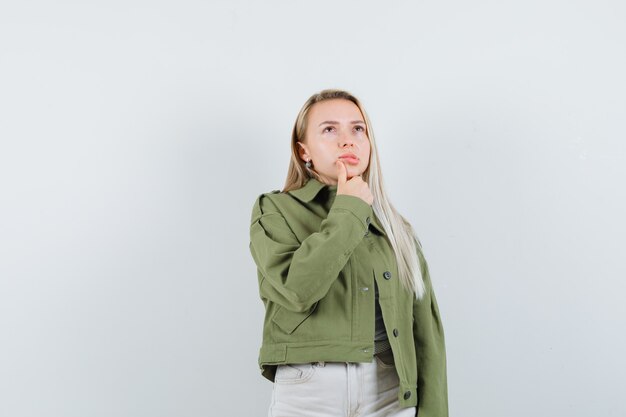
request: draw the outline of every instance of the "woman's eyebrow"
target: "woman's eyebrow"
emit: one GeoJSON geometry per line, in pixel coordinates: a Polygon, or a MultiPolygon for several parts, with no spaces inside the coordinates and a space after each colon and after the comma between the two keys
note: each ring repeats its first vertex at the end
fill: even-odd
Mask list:
{"type": "MultiPolygon", "coordinates": [[[[320,126],[324,124],[339,124],[339,122],[337,121],[326,121],[322,122],[318,125],[320,126]]],[[[360,120],[355,120],[357,121],[352,121],[351,124],[364,124],[364,121],[360,120]]]]}

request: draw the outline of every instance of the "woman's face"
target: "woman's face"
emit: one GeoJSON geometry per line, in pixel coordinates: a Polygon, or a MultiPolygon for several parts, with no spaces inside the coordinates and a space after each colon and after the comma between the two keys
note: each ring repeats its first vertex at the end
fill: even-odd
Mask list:
{"type": "Polygon", "coordinates": [[[311,160],[313,170],[318,173],[324,183],[336,185],[338,181],[336,162],[339,158],[343,162],[347,170],[347,180],[356,175],[360,175],[368,168],[370,152],[370,143],[367,135],[365,122],[359,108],[352,101],[344,99],[331,99],[316,103],[309,110],[307,118],[307,128],[305,134],[305,143],[300,142],[299,156],[305,161],[311,160]]]}

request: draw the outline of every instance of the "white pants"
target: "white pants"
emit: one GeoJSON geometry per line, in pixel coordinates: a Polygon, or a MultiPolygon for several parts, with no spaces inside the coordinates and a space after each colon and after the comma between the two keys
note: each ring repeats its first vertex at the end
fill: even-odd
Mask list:
{"type": "Polygon", "coordinates": [[[376,355],[371,363],[351,363],[321,362],[301,364],[279,365],[277,369],[268,417],[381,417],[385,416],[402,417],[416,417],[416,407],[400,408],[398,398],[399,380],[393,363],[387,360],[383,361],[376,355]]]}

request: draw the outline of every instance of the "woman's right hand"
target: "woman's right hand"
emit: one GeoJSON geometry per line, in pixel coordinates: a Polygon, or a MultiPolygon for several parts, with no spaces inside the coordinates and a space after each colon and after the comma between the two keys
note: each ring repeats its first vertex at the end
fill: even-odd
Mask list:
{"type": "Polygon", "coordinates": [[[350,180],[347,180],[347,169],[343,161],[337,160],[336,163],[338,183],[337,191],[337,195],[341,194],[354,196],[360,198],[370,205],[373,203],[373,196],[367,183],[362,179],[360,175],[353,176],[350,180]]]}

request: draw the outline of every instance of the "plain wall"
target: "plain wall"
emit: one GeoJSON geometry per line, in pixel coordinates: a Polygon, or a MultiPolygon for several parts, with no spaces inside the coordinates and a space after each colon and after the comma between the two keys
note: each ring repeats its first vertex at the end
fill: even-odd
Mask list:
{"type": "Polygon", "coordinates": [[[626,4],[622,1],[315,1],[128,1],[84,2],[5,1],[0,8],[0,417],[265,416],[273,387],[256,368],[263,314],[254,264],[248,248],[251,207],[258,194],[283,187],[289,160],[289,134],[299,108],[312,93],[330,87],[348,89],[362,100],[372,120],[391,202],[412,222],[424,247],[442,316],[447,342],[450,414],[458,417],[624,416],[623,379],[626,369],[625,263],[626,163],[626,4]]]}

